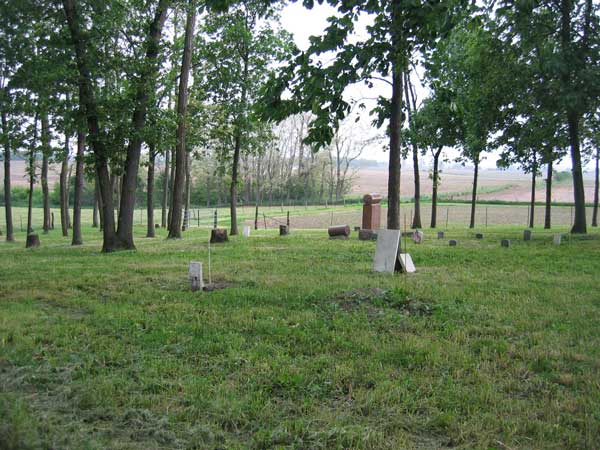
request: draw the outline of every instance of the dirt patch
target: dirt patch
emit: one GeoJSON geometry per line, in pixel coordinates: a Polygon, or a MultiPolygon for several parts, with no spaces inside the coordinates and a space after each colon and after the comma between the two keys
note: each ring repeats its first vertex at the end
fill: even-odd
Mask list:
{"type": "Polygon", "coordinates": [[[424,316],[431,315],[433,310],[433,306],[431,302],[421,300],[409,297],[390,290],[378,288],[366,288],[362,289],[356,289],[344,292],[335,296],[332,302],[345,312],[351,312],[365,307],[369,315],[381,314],[387,309],[393,309],[401,312],[406,315],[413,316],[424,316]]]}

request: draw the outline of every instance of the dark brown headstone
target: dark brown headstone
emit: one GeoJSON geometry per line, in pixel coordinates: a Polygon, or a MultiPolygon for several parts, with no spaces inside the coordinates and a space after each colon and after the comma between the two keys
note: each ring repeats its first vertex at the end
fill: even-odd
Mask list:
{"type": "Polygon", "coordinates": [[[221,229],[217,228],[211,230],[211,234],[210,243],[222,243],[228,241],[228,237],[227,230],[225,229],[221,229]]]}
{"type": "Polygon", "coordinates": [[[288,235],[289,233],[288,226],[286,225],[280,225],[279,228],[279,232],[280,236],[288,235]]]}
{"type": "Polygon", "coordinates": [[[26,248],[35,248],[40,246],[40,242],[38,234],[32,233],[31,233],[27,235],[26,242],[26,248]]]}
{"type": "Polygon", "coordinates": [[[350,234],[350,227],[347,225],[342,225],[340,226],[332,226],[328,228],[328,233],[330,238],[335,239],[348,239],[348,238],[350,234]]]}
{"type": "Polygon", "coordinates": [[[382,199],[381,194],[375,193],[366,194],[363,199],[362,229],[375,230],[380,229],[381,211],[381,207],[380,203],[382,199]]]}

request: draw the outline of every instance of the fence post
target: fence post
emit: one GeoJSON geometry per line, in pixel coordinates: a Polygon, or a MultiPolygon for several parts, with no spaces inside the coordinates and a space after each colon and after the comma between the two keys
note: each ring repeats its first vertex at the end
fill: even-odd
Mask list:
{"type": "Polygon", "coordinates": [[[291,212],[287,211],[287,219],[286,223],[289,231],[290,225],[290,213],[291,212]]]}
{"type": "Polygon", "coordinates": [[[214,224],[213,228],[215,229],[217,228],[218,216],[217,209],[215,209],[214,214],[214,224]]]}
{"type": "Polygon", "coordinates": [[[488,226],[488,208],[486,205],[485,214],[485,228],[489,227],[488,226]]]}
{"type": "Polygon", "coordinates": [[[449,212],[449,207],[447,207],[446,222],[446,227],[444,228],[448,228],[448,224],[449,212]]]}

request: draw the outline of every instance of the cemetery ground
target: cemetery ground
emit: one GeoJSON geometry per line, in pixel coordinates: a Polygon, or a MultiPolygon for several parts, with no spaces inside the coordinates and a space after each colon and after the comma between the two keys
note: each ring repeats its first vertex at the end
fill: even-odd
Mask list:
{"type": "MultiPolygon", "coordinates": [[[[561,246],[552,245],[552,234],[535,228],[532,241],[523,242],[523,225],[501,225],[473,230],[450,224],[442,241],[426,228],[423,245],[403,240],[419,272],[410,276],[371,273],[375,242],[359,242],[354,231],[349,241],[328,240],[326,230],[292,230],[289,236],[279,237],[276,230],[252,230],[250,237],[234,236],[228,243],[211,246],[212,278],[223,288],[210,292],[190,292],[187,271],[190,260],[202,261],[207,278],[207,228],[191,228],[180,241],[165,241],[166,231],[160,228],[155,239],[145,239],[145,225],[135,226],[137,251],[102,255],[99,230],[84,227],[84,247],[73,248],[57,229],[41,237],[41,248],[25,250],[25,234],[17,230],[15,244],[0,243],[0,448],[223,449],[269,448],[428,449],[600,449],[600,300],[600,233],[594,228],[588,236],[564,238],[561,246]],[[512,240],[509,249],[499,246],[503,238],[512,240]],[[457,239],[458,246],[449,248],[447,239],[457,239]],[[485,234],[483,240],[475,240],[475,231],[485,234]]],[[[567,231],[563,225],[552,232],[567,231]]]]}

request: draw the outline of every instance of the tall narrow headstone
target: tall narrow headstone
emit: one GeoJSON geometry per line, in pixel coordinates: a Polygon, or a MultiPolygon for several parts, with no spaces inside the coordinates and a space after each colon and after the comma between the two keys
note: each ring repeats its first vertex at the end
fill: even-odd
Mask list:
{"type": "Polygon", "coordinates": [[[367,194],[363,197],[363,199],[362,229],[367,229],[376,230],[380,228],[381,212],[381,205],[380,205],[382,198],[381,194],[375,193],[367,194]]]}
{"type": "Polygon", "coordinates": [[[250,235],[250,226],[244,226],[243,229],[243,236],[245,237],[249,237],[250,235]]]}
{"type": "Polygon", "coordinates": [[[189,263],[189,278],[191,285],[191,289],[193,292],[203,289],[202,263],[200,262],[193,261],[189,263]]]}
{"type": "Polygon", "coordinates": [[[523,237],[524,241],[530,241],[532,236],[532,231],[530,230],[524,230],[524,232],[523,237]]]}
{"type": "Polygon", "coordinates": [[[561,240],[562,236],[561,234],[555,234],[553,240],[554,245],[559,245],[561,244],[561,240]]]}

